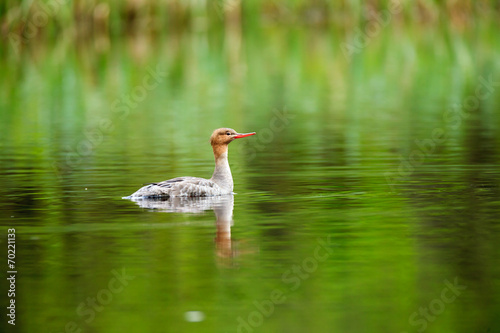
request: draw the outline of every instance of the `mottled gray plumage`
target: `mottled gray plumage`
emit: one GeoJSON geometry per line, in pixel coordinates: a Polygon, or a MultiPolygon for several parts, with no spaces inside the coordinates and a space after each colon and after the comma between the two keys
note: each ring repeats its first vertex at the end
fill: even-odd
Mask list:
{"type": "Polygon", "coordinates": [[[202,197],[228,194],[232,193],[232,189],[224,189],[211,180],[195,177],[180,177],[147,185],[141,188],[130,196],[125,198],[135,198],[140,197],[145,198],[176,197],[202,197]]]}

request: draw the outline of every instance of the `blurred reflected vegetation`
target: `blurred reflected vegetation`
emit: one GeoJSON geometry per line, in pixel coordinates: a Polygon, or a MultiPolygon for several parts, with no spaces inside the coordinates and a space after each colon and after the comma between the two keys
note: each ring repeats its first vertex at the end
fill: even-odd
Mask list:
{"type": "Polygon", "coordinates": [[[246,29],[251,29],[263,24],[267,25],[304,26],[336,30],[340,33],[347,33],[370,20],[378,13],[398,5],[402,5],[402,10],[396,19],[401,27],[425,28],[448,25],[454,30],[462,32],[474,25],[497,21],[500,7],[497,0],[462,1],[448,0],[443,1],[427,0],[408,1],[402,0],[373,0],[369,1],[353,0],[326,1],[322,0],[309,1],[305,0],[257,0],[251,1],[229,0],[195,0],[189,1],[173,0],[153,1],[149,0],[73,1],[66,0],[28,1],[4,0],[0,6],[0,14],[2,18],[3,33],[10,31],[29,34],[27,22],[33,22],[39,28],[37,34],[46,38],[59,38],[61,31],[64,35],[83,39],[98,35],[119,36],[135,34],[158,37],[168,33],[180,33],[188,31],[223,30],[239,25],[246,29]],[[45,19],[41,12],[50,14],[50,20],[45,19]]]}

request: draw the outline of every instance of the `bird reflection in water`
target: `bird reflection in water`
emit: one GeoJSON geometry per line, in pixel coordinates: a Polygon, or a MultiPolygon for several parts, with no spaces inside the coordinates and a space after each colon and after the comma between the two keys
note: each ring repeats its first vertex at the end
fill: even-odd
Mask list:
{"type": "Polygon", "coordinates": [[[215,239],[217,256],[221,259],[218,263],[232,265],[232,258],[236,256],[231,237],[231,227],[233,223],[234,194],[227,195],[206,197],[173,197],[166,199],[130,199],[143,208],[152,209],[160,212],[179,213],[192,213],[199,214],[209,210],[213,210],[216,218],[216,235],[215,239]]]}

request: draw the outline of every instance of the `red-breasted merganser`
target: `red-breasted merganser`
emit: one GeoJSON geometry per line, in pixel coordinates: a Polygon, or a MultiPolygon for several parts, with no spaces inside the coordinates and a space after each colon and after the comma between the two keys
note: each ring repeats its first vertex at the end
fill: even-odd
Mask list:
{"type": "Polygon", "coordinates": [[[228,144],[236,139],[250,136],[257,134],[254,132],[241,134],[230,128],[219,128],[214,131],[209,139],[212,146],[215,159],[215,169],[211,178],[207,179],[195,177],[179,177],[157,183],[152,183],[141,188],[130,196],[123,198],[126,199],[166,198],[169,197],[198,197],[224,195],[233,193],[233,181],[231,172],[228,161],[228,144]]]}

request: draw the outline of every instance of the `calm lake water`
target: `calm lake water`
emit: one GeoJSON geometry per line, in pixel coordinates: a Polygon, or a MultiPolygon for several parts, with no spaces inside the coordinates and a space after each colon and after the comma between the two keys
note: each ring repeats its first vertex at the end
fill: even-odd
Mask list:
{"type": "MultiPolygon", "coordinates": [[[[7,228],[16,229],[16,332],[153,332],[500,332],[500,147],[499,41],[488,34],[466,38],[450,34],[414,33],[412,42],[392,29],[348,61],[337,47],[339,39],[328,33],[271,29],[244,36],[240,50],[202,33],[161,41],[116,41],[108,52],[97,52],[92,45],[73,47],[70,40],[32,50],[21,58],[5,57],[1,63],[0,124],[0,186],[1,246],[6,256],[7,228]],[[233,142],[229,150],[236,195],[198,200],[136,202],[120,199],[147,183],[185,175],[210,178],[214,161],[208,139],[213,129],[227,126],[242,132],[256,131],[258,135],[233,142]]],[[[6,279],[0,285],[6,307],[6,279]]],[[[4,330],[13,329],[2,316],[4,330]]]]}

